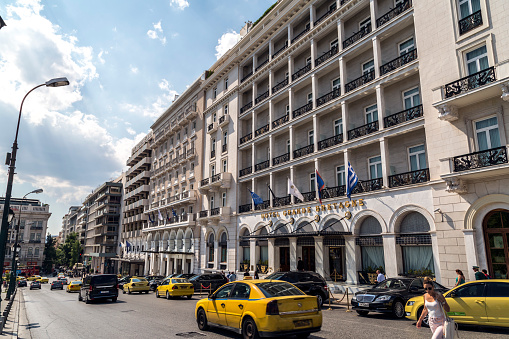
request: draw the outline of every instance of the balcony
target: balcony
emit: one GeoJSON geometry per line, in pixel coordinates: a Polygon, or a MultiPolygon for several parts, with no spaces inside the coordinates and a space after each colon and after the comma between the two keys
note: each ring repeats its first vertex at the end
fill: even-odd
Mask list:
{"type": "Polygon", "coordinates": [[[186,158],[189,159],[194,158],[192,157],[196,156],[196,152],[194,147],[192,148],[190,148],[186,150],[186,158]]]}
{"type": "Polygon", "coordinates": [[[285,43],[280,49],[275,52],[272,56],[273,59],[288,47],[288,41],[285,41],[285,43]]]}
{"type": "Polygon", "coordinates": [[[223,222],[229,222],[230,214],[231,214],[231,210],[229,206],[225,206],[221,207],[213,208],[208,211],[201,211],[199,215],[199,221],[203,223],[206,221],[213,222],[211,223],[216,223],[220,221],[223,222]]]}
{"type": "Polygon", "coordinates": [[[269,130],[269,124],[266,124],[268,125],[263,126],[255,131],[255,137],[257,137],[263,134],[268,132],[269,130]]]}
{"type": "Polygon", "coordinates": [[[286,115],[280,118],[279,118],[272,122],[272,127],[273,129],[278,127],[289,121],[289,114],[286,114],[286,115]]]}
{"type": "Polygon", "coordinates": [[[312,192],[308,192],[302,193],[302,195],[304,199],[304,201],[302,201],[299,199],[298,198],[296,199],[300,201],[298,202],[308,202],[316,200],[316,191],[310,191],[312,192]]]}
{"type": "Polygon", "coordinates": [[[459,21],[459,31],[460,35],[464,34],[473,29],[477,27],[482,25],[483,23],[481,12],[481,10],[479,10],[459,21]]]}
{"type": "Polygon", "coordinates": [[[383,188],[383,179],[381,178],[377,178],[375,179],[368,180],[362,181],[358,181],[357,185],[355,187],[352,192],[352,194],[369,192],[379,190],[383,188]]]}
{"type": "Polygon", "coordinates": [[[414,49],[402,55],[397,58],[396,58],[381,66],[380,67],[380,74],[383,75],[393,71],[417,59],[417,49],[414,49]]]}
{"type": "Polygon", "coordinates": [[[267,90],[267,91],[263,93],[257,97],[256,96],[255,103],[256,104],[257,104],[261,102],[267,98],[269,97],[269,90],[267,90]]]}
{"type": "Polygon", "coordinates": [[[291,204],[291,197],[289,194],[288,196],[282,197],[277,197],[273,199],[273,207],[279,207],[286,206],[291,204]]]}
{"type": "Polygon", "coordinates": [[[322,197],[322,199],[324,199],[340,197],[344,196],[346,193],[346,188],[345,184],[340,186],[332,187],[328,187],[324,189],[321,191],[322,197]]]}
{"type": "Polygon", "coordinates": [[[333,3],[330,9],[324,14],[314,22],[314,26],[316,26],[325,19],[329,16],[334,12],[335,12],[337,8],[335,3],[333,3]]]}
{"type": "Polygon", "coordinates": [[[318,107],[327,103],[337,98],[341,95],[341,89],[339,88],[337,88],[332,91],[320,97],[316,100],[316,103],[317,107],[318,107]]]}
{"type": "Polygon", "coordinates": [[[305,28],[301,33],[300,33],[295,36],[291,41],[292,44],[299,39],[308,32],[310,31],[310,27],[305,28]]]}
{"type": "Polygon", "coordinates": [[[256,67],[255,71],[258,71],[260,69],[269,62],[269,59],[268,58],[256,67]]]}
{"type": "Polygon", "coordinates": [[[331,58],[338,53],[338,48],[337,46],[333,46],[330,50],[326,52],[321,56],[315,59],[315,67],[319,67],[318,66],[326,61],[331,58]]]}
{"type": "Polygon", "coordinates": [[[230,116],[228,115],[224,115],[220,117],[218,121],[219,123],[219,127],[223,128],[223,127],[228,125],[230,121],[230,116]]]}
{"type": "Polygon", "coordinates": [[[285,153],[285,154],[272,158],[273,166],[281,164],[289,161],[290,159],[290,153],[285,153]]]}
{"type": "Polygon", "coordinates": [[[210,134],[211,134],[217,131],[218,126],[217,122],[214,122],[210,123],[207,127],[207,133],[210,134]]]}
{"type": "Polygon", "coordinates": [[[507,151],[506,145],[501,147],[495,148],[454,157],[453,160],[453,168],[454,172],[459,172],[486,167],[509,163],[508,162],[507,151]]]}
{"type": "Polygon", "coordinates": [[[214,150],[212,150],[210,154],[210,159],[216,158],[215,157],[216,155],[216,151],[214,150]]]}
{"type": "Polygon", "coordinates": [[[253,71],[251,71],[241,79],[241,83],[245,82],[247,79],[253,75],[253,71]]]}
{"type": "Polygon", "coordinates": [[[387,128],[395,126],[400,124],[423,116],[423,108],[421,104],[417,106],[413,107],[397,113],[388,116],[384,118],[384,127],[387,128]]]}
{"type": "Polygon", "coordinates": [[[186,159],[186,156],[185,151],[184,149],[182,153],[178,155],[178,161],[179,163],[183,163],[186,159]]]}
{"type": "Polygon", "coordinates": [[[365,36],[369,34],[371,31],[371,24],[369,23],[361,28],[361,30],[360,30],[342,42],[343,46],[343,49],[345,49],[361,39],[365,36]]]}
{"type": "Polygon", "coordinates": [[[290,79],[286,78],[284,80],[275,85],[272,89],[272,94],[274,94],[276,93],[283,88],[288,85],[290,79]]]}
{"type": "Polygon", "coordinates": [[[222,147],[222,153],[223,153],[227,152],[228,148],[228,145],[227,144],[223,144],[222,147]]]}
{"type": "Polygon", "coordinates": [[[494,66],[468,76],[447,84],[444,87],[445,95],[445,99],[465,93],[472,90],[483,86],[496,81],[495,70],[494,66]]]}
{"type": "Polygon", "coordinates": [[[245,112],[253,106],[253,102],[252,101],[248,103],[247,104],[240,108],[240,114],[244,113],[245,112]]]}
{"type": "Polygon", "coordinates": [[[343,134],[339,134],[329,138],[322,140],[318,142],[318,150],[322,150],[328,148],[342,143],[343,141],[343,134]]]}
{"type": "Polygon", "coordinates": [[[348,131],[348,140],[352,140],[378,131],[379,128],[378,121],[375,121],[348,131]]]}
{"type": "Polygon", "coordinates": [[[376,20],[377,28],[385,24],[391,20],[412,7],[412,1],[410,0],[405,0],[399,4],[393,9],[386,13],[376,20]]]}
{"type": "Polygon", "coordinates": [[[239,205],[239,213],[243,213],[248,212],[252,210],[252,205],[250,202],[249,204],[239,205]]]}
{"type": "Polygon", "coordinates": [[[262,202],[262,203],[255,206],[255,210],[260,210],[269,209],[270,207],[270,200],[266,200],[262,202]]]}
{"type": "Polygon", "coordinates": [[[269,167],[270,165],[269,160],[267,160],[260,163],[256,164],[255,165],[255,172],[260,171],[269,167]]]}
{"type": "Polygon", "coordinates": [[[357,88],[374,80],[375,78],[375,71],[373,70],[364,74],[360,77],[350,82],[345,85],[345,92],[347,93],[357,88]]]}
{"type": "Polygon", "coordinates": [[[310,154],[312,154],[314,151],[314,145],[312,144],[307,146],[306,146],[293,151],[294,159],[310,154]]]}
{"type": "Polygon", "coordinates": [[[429,169],[428,168],[420,170],[414,171],[388,176],[389,182],[389,187],[393,188],[403,186],[416,184],[428,182],[430,180],[429,169]]]}
{"type": "Polygon", "coordinates": [[[292,75],[292,81],[294,81],[301,77],[302,76],[310,71],[311,71],[311,64],[307,64],[307,65],[303,67],[294,73],[292,75]]]}
{"type": "Polygon", "coordinates": [[[295,118],[312,110],[313,109],[313,105],[311,102],[307,104],[298,108],[292,112],[292,117],[295,118]]]}
{"type": "Polygon", "coordinates": [[[41,239],[31,239],[30,238],[29,243],[41,243],[41,239]]]}
{"type": "Polygon", "coordinates": [[[240,143],[241,145],[252,139],[252,133],[250,133],[240,138],[240,143]]]}
{"type": "Polygon", "coordinates": [[[201,180],[199,189],[202,194],[208,190],[215,191],[221,188],[230,188],[230,185],[232,177],[231,173],[227,172],[221,172],[209,178],[208,178],[201,180]]]}
{"type": "Polygon", "coordinates": [[[249,167],[242,169],[239,171],[239,177],[242,177],[252,173],[252,166],[249,166],[249,167]]]}

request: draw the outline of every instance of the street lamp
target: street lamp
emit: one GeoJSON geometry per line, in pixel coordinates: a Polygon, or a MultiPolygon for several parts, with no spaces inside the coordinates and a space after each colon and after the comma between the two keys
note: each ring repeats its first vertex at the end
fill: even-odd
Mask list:
{"type": "MultiPolygon", "coordinates": [[[[16,228],[16,232],[15,241],[14,245],[12,249],[12,261],[10,279],[9,286],[5,300],[9,300],[11,296],[14,291],[16,282],[17,262],[19,254],[21,247],[18,243],[19,241],[20,226],[21,216],[21,209],[20,207],[16,228]]],[[[37,189],[28,193],[23,196],[22,201],[26,199],[29,194],[38,194],[43,193],[43,189],[37,189]]]]}
{"type": "MultiPolygon", "coordinates": [[[[70,85],[67,78],[55,78],[34,87],[25,95],[21,103],[20,108],[14,142],[12,148],[12,153],[7,153],[6,164],[9,166],[8,179],[4,203],[2,222],[0,232],[0,278],[3,274],[3,267],[5,256],[5,250],[7,238],[8,226],[8,218],[12,187],[15,170],[16,155],[18,147],[17,143],[18,135],[23,104],[27,96],[36,89],[43,86],[52,87],[57,87],[70,85]]],[[[0,298],[0,304],[1,302],[1,296],[0,298]]]]}

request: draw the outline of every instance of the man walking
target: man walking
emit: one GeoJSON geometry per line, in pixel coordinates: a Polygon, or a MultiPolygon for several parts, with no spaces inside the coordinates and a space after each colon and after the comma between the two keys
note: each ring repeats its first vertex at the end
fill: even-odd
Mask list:
{"type": "Polygon", "coordinates": [[[486,278],[487,277],[483,273],[479,271],[479,266],[473,266],[472,268],[475,273],[475,280],[485,280],[486,278]]]}
{"type": "Polygon", "coordinates": [[[379,283],[383,282],[386,278],[384,274],[382,274],[380,270],[376,270],[377,278],[377,283],[379,283]]]}

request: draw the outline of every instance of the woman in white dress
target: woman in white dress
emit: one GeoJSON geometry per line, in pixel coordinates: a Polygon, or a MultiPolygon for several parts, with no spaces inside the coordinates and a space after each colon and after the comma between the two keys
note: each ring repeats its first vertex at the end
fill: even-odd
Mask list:
{"type": "Polygon", "coordinates": [[[425,306],[417,322],[416,327],[421,329],[422,322],[425,316],[428,315],[428,320],[430,328],[433,334],[431,339],[442,339],[443,337],[445,317],[444,310],[449,313],[450,309],[444,296],[434,290],[433,282],[431,278],[427,277],[424,280],[423,286],[426,291],[423,297],[424,299],[425,306]]]}

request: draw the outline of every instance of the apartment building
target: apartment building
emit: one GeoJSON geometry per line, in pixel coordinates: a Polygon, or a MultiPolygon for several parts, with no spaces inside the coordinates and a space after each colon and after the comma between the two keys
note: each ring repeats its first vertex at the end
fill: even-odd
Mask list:
{"type": "Polygon", "coordinates": [[[142,275],[145,271],[145,263],[146,255],[144,243],[147,240],[142,237],[142,230],[148,227],[148,215],[144,213],[149,207],[149,193],[150,173],[152,162],[152,151],[148,142],[154,136],[150,132],[132,149],[130,158],[127,160],[126,164],[129,168],[126,173],[126,182],[124,188],[124,198],[123,217],[121,235],[121,245],[119,257],[121,267],[120,272],[126,275],[142,275]]]}
{"type": "Polygon", "coordinates": [[[86,211],[86,217],[82,217],[81,221],[86,219],[85,230],[84,264],[90,272],[101,273],[117,273],[118,269],[113,258],[117,258],[117,250],[119,243],[119,230],[121,223],[122,183],[124,175],[122,175],[115,180],[106,182],[94,190],[83,202],[83,206],[86,211]]]}
{"type": "Polygon", "coordinates": [[[203,153],[203,131],[204,127],[202,117],[204,97],[201,89],[202,79],[198,79],[188,87],[186,91],[176,98],[172,104],[154,123],[151,127],[153,133],[148,142],[152,152],[150,184],[149,207],[145,212],[148,219],[148,225],[142,231],[146,246],[141,250],[145,252],[145,274],[167,275],[174,273],[194,273],[199,269],[200,228],[196,221],[196,214],[201,201],[198,192],[198,185],[202,179],[203,153]]]}
{"type": "Polygon", "coordinates": [[[197,221],[202,225],[201,270],[257,270],[262,274],[296,269],[300,257],[306,269],[316,271],[328,279],[350,283],[369,283],[369,273],[380,267],[390,276],[431,274],[448,286],[454,285],[456,267],[470,273],[472,264],[486,268],[497,277],[505,277],[509,268],[508,243],[509,197],[503,188],[508,182],[507,148],[509,85],[509,41],[504,34],[509,27],[503,15],[504,1],[460,0],[415,2],[410,0],[282,0],[254,26],[248,23],[242,40],[212,66],[202,86],[204,93],[204,121],[203,178],[198,186],[203,200],[197,221]],[[345,194],[349,164],[359,180],[349,199],[345,194]],[[288,193],[290,184],[303,194],[298,198],[288,193]],[[251,192],[262,198],[254,205],[251,192]]]}
{"type": "Polygon", "coordinates": [[[84,248],[86,239],[86,231],[88,216],[88,209],[85,205],[81,205],[77,211],[76,224],[76,231],[77,237],[81,244],[82,248],[84,248]]]}
{"type": "Polygon", "coordinates": [[[71,206],[69,209],[68,213],[63,216],[62,219],[62,233],[63,241],[64,243],[68,235],[74,232],[77,232],[77,225],[78,211],[80,208],[80,206],[71,206]]]}
{"type": "MultiPolygon", "coordinates": [[[[33,274],[40,269],[44,259],[43,255],[48,221],[51,215],[49,209],[49,205],[41,203],[41,201],[36,199],[27,199],[11,198],[10,203],[10,208],[15,212],[15,217],[9,226],[4,267],[8,268],[11,267],[13,256],[12,247],[14,246],[16,235],[16,228],[19,220],[20,228],[20,234],[17,242],[21,245],[19,257],[18,269],[26,271],[33,274]]],[[[4,199],[3,196],[0,200],[1,209],[3,210],[4,199]]]]}

